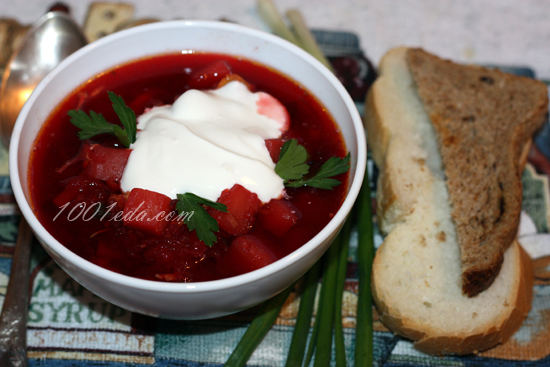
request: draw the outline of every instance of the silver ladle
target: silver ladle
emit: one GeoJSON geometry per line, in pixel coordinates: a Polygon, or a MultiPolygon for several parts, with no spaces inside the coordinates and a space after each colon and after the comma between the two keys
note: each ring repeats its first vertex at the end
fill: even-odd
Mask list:
{"type": "MultiPolygon", "coordinates": [[[[5,145],[9,146],[12,130],[20,110],[38,83],[58,64],[69,55],[86,44],[86,39],[79,27],[66,12],[59,11],[50,11],[38,20],[28,32],[18,49],[9,61],[3,77],[0,92],[0,134],[5,145]]],[[[18,236],[12,261],[10,277],[0,319],[0,366],[17,367],[27,366],[26,328],[27,324],[29,293],[29,269],[32,232],[25,219],[21,216],[18,236]]]]}

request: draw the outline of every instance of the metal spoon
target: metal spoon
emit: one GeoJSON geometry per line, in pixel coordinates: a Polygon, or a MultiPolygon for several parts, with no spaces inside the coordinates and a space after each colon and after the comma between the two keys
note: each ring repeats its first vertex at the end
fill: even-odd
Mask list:
{"type": "MultiPolygon", "coordinates": [[[[39,19],[28,32],[17,51],[12,57],[3,76],[0,92],[0,130],[3,141],[8,146],[16,119],[23,105],[39,82],[58,64],[66,57],[87,43],[86,39],[78,26],[67,13],[56,11],[51,11],[39,19]]],[[[0,318],[0,366],[27,367],[26,327],[27,321],[29,294],[29,267],[32,233],[25,219],[21,216],[18,237],[12,262],[10,278],[0,318]]]]}

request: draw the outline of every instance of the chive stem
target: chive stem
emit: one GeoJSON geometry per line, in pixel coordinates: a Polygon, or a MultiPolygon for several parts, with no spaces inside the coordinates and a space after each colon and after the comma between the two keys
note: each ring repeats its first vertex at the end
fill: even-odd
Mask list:
{"type": "Polygon", "coordinates": [[[258,12],[262,18],[273,31],[275,34],[300,47],[302,47],[301,43],[297,39],[290,29],[289,29],[280,15],[273,1],[271,0],[258,0],[257,4],[258,12]]]}
{"type": "Polygon", "coordinates": [[[373,363],[373,327],[371,286],[370,282],[374,252],[374,243],[370,187],[368,169],[367,169],[362,187],[360,191],[357,203],[357,219],[358,241],[357,255],[358,275],[358,293],[355,346],[355,367],[371,367],[373,363]]]}
{"type": "Polygon", "coordinates": [[[345,344],[342,317],[342,307],[345,284],[347,273],[348,255],[351,230],[354,218],[353,217],[353,211],[352,211],[346,221],[342,230],[341,247],[338,262],[338,268],[335,295],[335,315],[334,319],[335,351],[336,367],[345,367],[347,363],[346,361],[345,344]]]}
{"type": "Polygon", "coordinates": [[[304,277],[304,287],[301,295],[298,313],[286,362],[286,367],[299,367],[302,365],[308,337],[311,326],[312,317],[319,280],[321,264],[321,261],[317,261],[304,277]]]}
{"type": "Polygon", "coordinates": [[[326,66],[330,71],[335,72],[331,64],[319,47],[314,37],[306,24],[304,19],[299,10],[295,9],[290,9],[285,13],[293,29],[289,28],[277,10],[276,6],[272,0],[257,0],[257,7],[259,14],[273,32],[278,36],[298,46],[313,56],[326,66]]]}
{"type": "Polygon", "coordinates": [[[319,323],[319,328],[316,341],[316,347],[314,361],[314,367],[327,367],[330,365],[332,350],[335,298],[336,277],[338,268],[338,260],[342,236],[340,232],[330,247],[327,252],[323,257],[323,277],[321,286],[317,316],[319,323]]]}
{"type": "MultiPolygon", "coordinates": [[[[319,319],[318,314],[315,318],[314,324],[309,343],[307,350],[307,353],[304,360],[303,367],[307,367],[309,366],[314,354],[316,347],[317,338],[319,327],[319,319]]],[[[319,304],[317,304],[317,309],[319,309],[319,304]]]]}
{"type": "Polygon", "coordinates": [[[275,296],[263,303],[258,312],[258,314],[251,323],[236,347],[224,365],[226,367],[240,367],[245,366],[249,358],[271,328],[276,320],[282,307],[293,289],[294,284],[275,296]]]}
{"type": "Polygon", "coordinates": [[[292,26],[292,31],[302,48],[317,59],[327,67],[330,71],[334,72],[333,68],[331,64],[325,56],[319,47],[314,37],[307,26],[303,17],[300,11],[296,9],[291,9],[286,12],[286,15],[290,22],[292,26]]]}

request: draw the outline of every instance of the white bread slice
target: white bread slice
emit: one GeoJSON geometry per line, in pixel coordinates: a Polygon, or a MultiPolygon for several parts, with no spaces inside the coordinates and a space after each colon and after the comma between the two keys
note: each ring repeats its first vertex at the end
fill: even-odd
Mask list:
{"type": "Polygon", "coordinates": [[[383,323],[394,332],[413,340],[417,349],[430,354],[467,354],[485,350],[508,339],[520,326],[531,306],[533,280],[530,259],[515,240],[506,251],[500,272],[490,287],[473,298],[462,293],[462,273],[459,247],[453,222],[445,178],[434,130],[418,96],[406,60],[406,48],[398,48],[390,51],[382,60],[379,69],[380,75],[368,95],[365,119],[368,140],[375,162],[381,171],[377,190],[379,223],[381,230],[388,234],[375,256],[372,273],[373,297],[383,323]]]}

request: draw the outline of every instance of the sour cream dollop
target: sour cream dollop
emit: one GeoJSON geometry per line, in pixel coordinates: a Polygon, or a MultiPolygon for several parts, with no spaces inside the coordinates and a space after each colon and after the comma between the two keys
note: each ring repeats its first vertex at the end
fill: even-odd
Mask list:
{"type": "Polygon", "coordinates": [[[223,190],[239,184],[256,194],[263,203],[281,195],[284,189],[283,180],[274,171],[275,166],[265,145],[265,139],[279,138],[285,126],[285,122],[258,112],[262,93],[253,93],[241,82],[233,81],[218,89],[209,91],[191,90],[187,91],[178,98],[173,105],[156,107],[146,112],[138,118],[138,132],[136,142],[131,145],[132,151],[121,180],[121,189],[126,192],[136,188],[146,189],[164,194],[174,199],[178,193],[192,193],[215,202],[223,190]]]}

